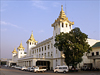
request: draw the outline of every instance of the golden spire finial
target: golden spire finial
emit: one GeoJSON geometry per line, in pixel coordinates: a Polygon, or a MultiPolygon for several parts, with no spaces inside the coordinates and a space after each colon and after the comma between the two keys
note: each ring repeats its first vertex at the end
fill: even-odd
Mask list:
{"type": "Polygon", "coordinates": [[[28,41],[27,39],[27,42],[31,41],[32,42],[36,42],[37,44],[37,42],[34,37],[33,34],[33,30],[32,33],[29,39],[28,41]]]}
{"type": "Polygon", "coordinates": [[[32,33],[33,35],[33,30],[32,33]]]}
{"type": "Polygon", "coordinates": [[[63,10],[63,5],[61,5],[61,10],[63,10]]]}
{"type": "Polygon", "coordinates": [[[25,49],[22,44],[22,39],[20,45],[17,49],[25,49]]]}
{"type": "Polygon", "coordinates": [[[16,49],[15,47],[12,53],[17,53],[16,49]]]}

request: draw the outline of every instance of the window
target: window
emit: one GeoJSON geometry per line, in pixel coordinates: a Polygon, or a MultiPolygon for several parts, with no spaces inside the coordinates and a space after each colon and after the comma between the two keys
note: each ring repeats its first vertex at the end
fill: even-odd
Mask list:
{"type": "Polygon", "coordinates": [[[50,46],[51,45],[48,45],[48,50],[50,46]]]}
{"type": "Polygon", "coordinates": [[[62,22],[62,27],[64,27],[64,24],[62,22]]]}
{"type": "Polygon", "coordinates": [[[63,69],[67,69],[67,67],[63,67],[63,69]]]}
{"type": "Polygon", "coordinates": [[[45,49],[46,51],[46,47],[45,45],[45,49]]]}
{"type": "Polygon", "coordinates": [[[56,34],[57,36],[57,33],[56,34]]]}
{"type": "Polygon", "coordinates": [[[37,48],[37,52],[38,54],[38,50],[37,48]]]}
{"type": "Polygon", "coordinates": [[[54,25],[54,29],[55,31],[55,27],[54,25]]]}
{"type": "Polygon", "coordinates": [[[36,49],[35,52],[36,54],[36,49]]]}
{"type": "Polygon", "coordinates": [[[39,57],[40,59],[40,55],[39,53],[39,57]]]}
{"type": "Polygon", "coordinates": [[[92,52],[92,56],[94,56],[94,52],[92,52]]]}
{"type": "Polygon", "coordinates": [[[51,57],[53,53],[54,52],[51,52],[51,57]]]}
{"type": "Polygon", "coordinates": [[[43,57],[43,52],[42,55],[43,57]]]}
{"type": "Polygon", "coordinates": [[[59,67],[59,69],[62,69],[62,67],[59,67]]]}
{"type": "Polygon", "coordinates": [[[43,48],[42,46],[42,50],[43,52],[43,48]]]}
{"type": "Polygon", "coordinates": [[[30,44],[31,46],[31,41],[30,44]]]}
{"type": "Polygon", "coordinates": [[[56,53],[57,55],[57,51],[56,49],[56,53]]]}
{"type": "Polygon", "coordinates": [[[45,52],[45,56],[46,58],[46,54],[45,52]]]}
{"type": "Polygon", "coordinates": [[[51,42],[51,48],[53,48],[53,44],[51,42]]]}
{"type": "Polygon", "coordinates": [[[21,53],[22,55],[22,52],[21,53]]]}
{"type": "Polygon", "coordinates": [[[70,28],[71,30],[71,25],[69,26],[70,28]]]}
{"type": "Polygon", "coordinates": [[[66,26],[67,28],[67,23],[66,26]]]}
{"type": "Polygon", "coordinates": [[[99,55],[99,52],[96,52],[96,55],[99,55]]]}
{"type": "Polygon", "coordinates": [[[39,52],[41,52],[41,48],[39,48],[39,52]]]}
{"type": "Polygon", "coordinates": [[[52,54],[51,55],[52,57],[52,54]]]}
{"type": "Polygon", "coordinates": [[[33,53],[34,55],[34,50],[33,53]]]}
{"type": "Polygon", "coordinates": [[[48,56],[50,56],[50,52],[48,52],[48,56]]]}

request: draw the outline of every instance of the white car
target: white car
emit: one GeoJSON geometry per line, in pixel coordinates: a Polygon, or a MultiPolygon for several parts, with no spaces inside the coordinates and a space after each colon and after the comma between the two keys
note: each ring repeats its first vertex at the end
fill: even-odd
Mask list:
{"type": "Polygon", "coordinates": [[[15,65],[10,66],[13,68],[14,68],[17,66],[15,65]]]}
{"type": "Polygon", "coordinates": [[[34,67],[32,67],[28,70],[31,72],[34,71],[34,67]]]}
{"type": "Polygon", "coordinates": [[[37,72],[45,72],[46,70],[46,66],[38,66],[40,67],[35,67],[34,70],[35,74],[37,72]]]}
{"type": "Polygon", "coordinates": [[[23,71],[26,71],[28,68],[24,66],[20,69],[23,71]]]}
{"type": "Polygon", "coordinates": [[[68,66],[57,66],[54,70],[55,73],[61,72],[65,73],[69,71],[68,66]]]}
{"type": "Polygon", "coordinates": [[[15,66],[16,69],[21,69],[21,66],[15,66]]]}

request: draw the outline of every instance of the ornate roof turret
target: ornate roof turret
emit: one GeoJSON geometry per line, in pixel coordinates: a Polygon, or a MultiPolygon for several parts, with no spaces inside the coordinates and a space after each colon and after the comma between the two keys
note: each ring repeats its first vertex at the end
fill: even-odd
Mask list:
{"type": "Polygon", "coordinates": [[[26,43],[30,42],[34,42],[37,43],[39,41],[36,41],[33,35],[33,30],[32,33],[29,39],[29,41],[28,39],[26,43]]]}
{"type": "Polygon", "coordinates": [[[72,25],[75,23],[70,21],[69,21],[67,16],[66,18],[65,12],[63,10],[63,5],[61,5],[61,9],[59,17],[56,19],[58,20],[54,20],[56,21],[52,24],[53,28],[56,22],[62,22],[66,21],[70,23],[72,25]]]}
{"type": "Polygon", "coordinates": [[[16,49],[25,49],[22,44],[22,40],[20,44],[20,46],[16,49]]]}
{"type": "Polygon", "coordinates": [[[15,49],[11,52],[13,53],[17,53],[16,49],[14,48],[15,49]]]}

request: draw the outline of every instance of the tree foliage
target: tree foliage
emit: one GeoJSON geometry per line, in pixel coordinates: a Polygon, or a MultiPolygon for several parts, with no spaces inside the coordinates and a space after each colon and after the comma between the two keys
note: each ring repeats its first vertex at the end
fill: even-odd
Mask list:
{"type": "Polygon", "coordinates": [[[65,61],[68,66],[71,65],[76,65],[82,61],[82,59],[83,53],[87,52],[88,54],[92,49],[88,43],[87,41],[88,35],[86,35],[86,34],[81,32],[79,28],[75,28],[68,33],[63,33],[63,32],[58,35],[57,34],[55,38],[55,42],[54,46],[60,50],[58,51],[62,51],[64,53],[65,57],[65,61]]]}

